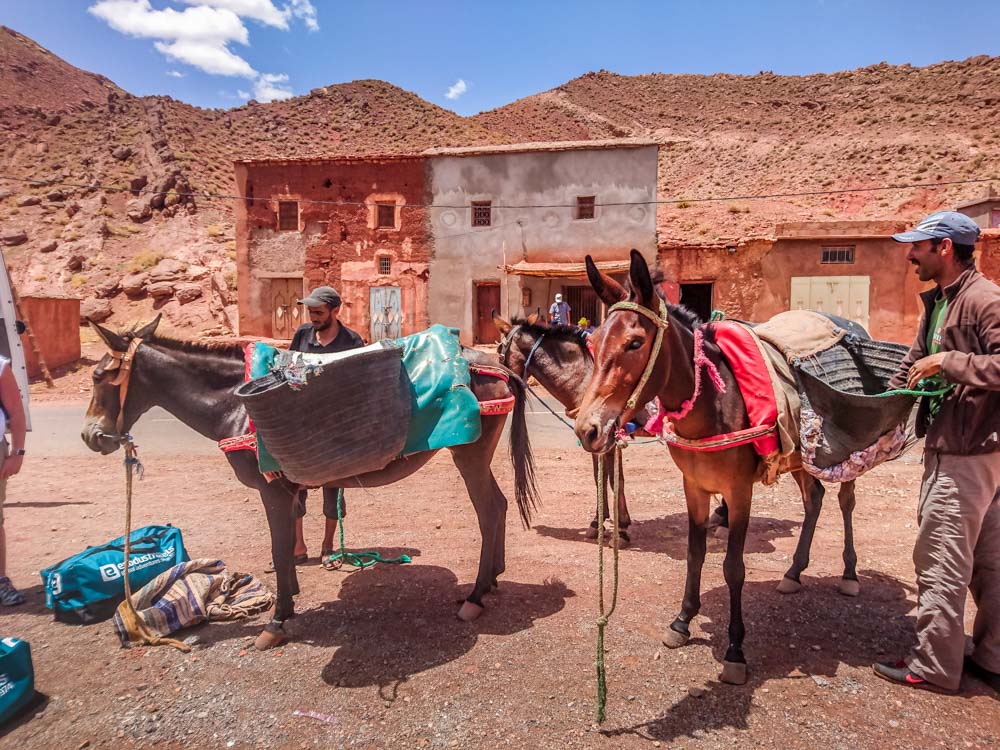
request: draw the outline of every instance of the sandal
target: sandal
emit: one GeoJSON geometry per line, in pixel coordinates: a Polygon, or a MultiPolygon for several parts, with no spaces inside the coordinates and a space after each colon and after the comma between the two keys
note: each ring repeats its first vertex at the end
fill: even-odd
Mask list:
{"type": "Polygon", "coordinates": [[[26,602],[26,597],[16,589],[8,577],[0,577],[0,605],[7,606],[14,606],[22,604],[26,602]]]}

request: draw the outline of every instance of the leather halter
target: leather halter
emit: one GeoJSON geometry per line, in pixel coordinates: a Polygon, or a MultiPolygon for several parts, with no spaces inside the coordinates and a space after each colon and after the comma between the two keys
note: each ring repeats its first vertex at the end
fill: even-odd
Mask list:
{"type": "Polygon", "coordinates": [[[107,371],[117,370],[115,377],[110,381],[111,385],[119,386],[119,412],[116,424],[116,432],[119,437],[123,435],[124,409],[136,350],[144,343],[142,339],[137,337],[130,340],[127,350],[123,352],[110,349],[108,354],[112,359],[113,363],[104,368],[107,371]]]}
{"type": "Polygon", "coordinates": [[[614,304],[609,308],[605,321],[615,312],[622,310],[633,312],[643,316],[650,320],[657,328],[650,356],[642,376],[632,394],[626,402],[626,409],[635,409],[639,398],[649,379],[656,364],[661,347],[665,331],[669,328],[669,311],[663,299],[659,298],[660,315],[634,302],[622,301],[614,304]]]}

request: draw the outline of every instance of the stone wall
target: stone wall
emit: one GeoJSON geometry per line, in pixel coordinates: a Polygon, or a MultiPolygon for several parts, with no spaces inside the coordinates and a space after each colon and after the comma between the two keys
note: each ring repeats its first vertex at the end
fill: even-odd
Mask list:
{"type": "MultiPolygon", "coordinates": [[[[63,298],[32,296],[20,297],[21,308],[30,323],[33,334],[49,370],[78,361],[81,355],[80,322],[80,300],[75,298],[63,298]]],[[[41,370],[26,332],[21,338],[29,378],[41,376],[41,370]]]]}

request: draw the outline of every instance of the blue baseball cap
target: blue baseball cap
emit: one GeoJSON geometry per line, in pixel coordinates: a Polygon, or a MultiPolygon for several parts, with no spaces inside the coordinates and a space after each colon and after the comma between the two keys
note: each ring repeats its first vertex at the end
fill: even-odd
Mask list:
{"type": "Polygon", "coordinates": [[[903,243],[915,243],[923,240],[949,238],[956,244],[973,245],[978,239],[981,233],[980,227],[969,217],[955,211],[940,211],[927,216],[913,229],[905,232],[892,235],[893,240],[903,243]]]}

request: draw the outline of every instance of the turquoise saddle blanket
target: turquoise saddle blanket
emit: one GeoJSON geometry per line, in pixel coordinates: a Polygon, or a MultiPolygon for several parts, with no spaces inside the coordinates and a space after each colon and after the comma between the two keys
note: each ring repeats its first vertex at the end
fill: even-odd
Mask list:
{"type": "MultiPolygon", "coordinates": [[[[412,414],[402,455],[416,453],[475,442],[481,435],[481,418],[478,400],[472,391],[468,360],[463,355],[457,329],[435,324],[428,329],[409,336],[388,341],[389,345],[403,347],[402,364],[411,386],[411,400],[412,414]]],[[[250,364],[250,379],[261,377],[282,366],[283,352],[270,344],[258,343],[253,346],[250,364]]],[[[280,467],[264,446],[262,438],[258,433],[258,459],[261,472],[280,472],[280,467]]]]}

